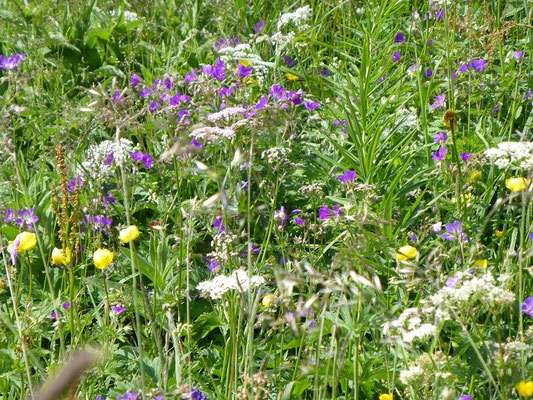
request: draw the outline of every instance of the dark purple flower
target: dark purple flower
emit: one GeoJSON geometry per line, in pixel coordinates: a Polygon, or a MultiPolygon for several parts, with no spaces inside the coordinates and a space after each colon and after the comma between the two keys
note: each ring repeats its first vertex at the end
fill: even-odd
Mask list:
{"type": "Polygon", "coordinates": [[[355,181],[357,175],[355,171],[350,170],[346,170],[342,175],[337,176],[338,180],[343,183],[350,183],[355,181]]]}
{"type": "Polygon", "coordinates": [[[442,131],[442,132],[435,134],[433,139],[435,143],[444,143],[447,141],[448,137],[448,136],[445,131],[442,131]]]}
{"type": "Polygon", "coordinates": [[[319,210],[319,215],[318,219],[323,220],[329,219],[331,217],[332,213],[330,209],[325,205],[322,205],[319,210]]]}
{"type": "Polygon", "coordinates": [[[102,195],[102,201],[103,205],[107,205],[111,203],[115,203],[116,202],[116,198],[115,198],[109,193],[102,195]]]}
{"type": "Polygon", "coordinates": [[[263,20],[259,20],[254,26],[253,28],[254,32],[255,33],[257,34],[261,32],[265,25],[263,20]]]}
{"type": "Polygon", "coordinates": [[[405,41],[406,39],[405,35],[404,35],[401,31],[397,33],[394,40],[396,44],[397,43],[401,43],[405,41]]]}
{"type": "Polygon", "coordinates": [[[513,56],[516,61],[519,61],[523,56],[523,52],[521,51],[517,51],[513,53],[513,56]]]}
{"type": "Polygon", "coordinates": [[[442,94],[435,97],[435,103],[431,104],[431,108],[435,109],[438,108],[445,106],[445,94],[442,94]]]}
{"type": "Polygon", "coordinates": [[[320,103],[318,102],[304,102],[304,107],[305,105],[306,110],[310,112],[314,110],[320,106],[320,103]]]}
{"type": "Polygon", "coordinates": [[[332,72],[323,67],[322,68],[321,66],[320,71],[322,75],[322,76],[326,77],[332,74],[332,72]]]}
{"type": "Polygon", "coordinates": [[[533,233],[529,233],[529,237],[532,242],[533,240],[533,233]]]}
{"type": "Polygon", "coordinates": [[[142,163],[144,168],[147,169],[153,166],[154,162],[154,160],[152,156],[148,153],[144,153],[142,159],[142,163]]]}
{"type": "Polygon", "coordinates": [[[133,87],[137,86],[140,83],[141,79],[137,74],[133,74],[130,79],[130,86],[133,87]]]}
{"type": "Polygon", "coordinates": [[[244,78],[248,77],[251,73],[252,72],[252,68],[251,67],[247,67],[243,65],[240,63],[238,63],[237,68],[237,74],[240,78],[244,78]]]}
{"type": "Polygon", "coordinates": [[[110,166],[113,164],[114,158],[114,152],[110,152],[112,153],[107,154],[105,159],[104,160],[104,164],[110,166]]]}
{"type": "Polygon", "coordinates": [[[444,9],[440,9],[436,11],[435,16],[435,20],[443,19],[444,17],[444,9]]]}
{"type": "Polygon", "coordinates": [[[447,148],[441,145],[437,151],[432,153],[432,159],[436,161],[438,161],[443,160],[446,156],[447,152],[447,148]]]}
{"type": "Polygon", "coordinates": [[[53,320],[57,320],[57,318],[58,318],[60,314],[55,310],[51,313],[51,317],[53,320]]]}
{"type": "Polygon", "coordinates": [[[10,207],[12,208],[6,209],[5,220],[5,222],[8,223],[12,222],[15,218],[14,208],[10,207]]]}
{"type": "MultiPolygon", "coordinates": [[[[135,400],[139,397],[139,393],[138,393],[127,391],[122,396],[122,400],[135,400]]],[[[118,398],[116,399],[118,400],[118,398]]]]}
{"type": "Polygon", "coordinates": [[[234,87],[232,86],[228,87],[223,87],[221,88],[219,93],[219,97],[223,98],[228,96],[232,95],[234,91],[234,87]]]}
{"type": "Polygon", "coordinates": [[[299,217],[295,217],[297,218],[294,218],[293,223],[298,226],[302,226],[305,225],[305,221],[306,222],[303,218],[299,217]]]}
{"type": "Polygon", "coordinates": [[[119,314],[125,311],[127,309],[121,306],[112,306],[111,309],[111,311],[117,314],[119,314]]]}
{"type": "Polygon", "coordinates": [[[215,259],[211,259],[210,261],[209,259],[208,269],[212,272],[218,269],[219,268],[219,264],[217,260],[215,259]]]}
{"type": "Polygon", "coordinates": [[[459,154],[461,155],[460,156],[464,163],[468,162],[471,157],[471,153],[463,152],[459,154]]]}
{"type": "Polygon", "coordinates": [[[192,389],[189,394],[189,400],[207,400],[207,399],[206,395],[201,392],[200,390],[196,389],[192,389]]]}
{"type": "Polygon", "coordinates": [[[285,207],[281,206],[279,211],[274,211],[274,219],[275,221],[278,225],[280,229],[285,229],[288,218],[285,207]]]}
{"type": "Polygon", "coordinates": [[[143,153],[141,152],[129,152],[130,155],[134,161],[138,162],[142,160],[143,153]]]}
{"type": "Polygon", "coordinates": [[[112,97],[112,101],[117,104],[122,104],[124,99],[120,91],[116,90],[116,92],[115,90],[112,97]]]}
{"type": "Polygon", "coordinates": [[[385,74],[379,79],[378,84],[382,83],[386,78],[388,76],[385,74]]]}
{"type": "Polygon", "coordinates": [[[502,103],[497,103],[495,107],[493,108],[492,113],[493,117],[496,117],[498,114],[500,110],[501,104],[502,103]]]}
{"type": "Polygon", "coordinates": [[[424,73],[424,77],[426,78],[430,78],[431,77],[433,73],[431,69],[428,68],[424,73]]]}
{"type": "Polygon", "coordinates": [[[427,43],[428,46],[430,46],[434,44],[434,40],[429,40],[427,43]]]}
{"type": "Polygon", "coordinates": [[[16,68],[20,63],[22,61],[26,58],[26,54],[15,54],[6,58],[5,56],[1,55],[0,56],[0,69],[10,70],[16,68]]]}
{"type": "Polygon", "coordinates": [[[302,103],[301,94],[297,92],[291,90],[288,94],[288,100],[294,104],[294,105],[298,105],[302,103]]]}
{"type": "Polygon", "coordinates": [[[458,400],[472,400],[472,396],[470,395],[461,395],[458,400]]]}
{"type": "Polygon", "coordinates": [[[68,310],[70,308],[71,304],[70,302],[66,302],[62,304],[63,309],[68,310]]]}
{"type": "Polygon", "coordinates": [[[149,106],[149,111],[151,112],[155,112],[157,109],[159,104],[158,101],[152,101],[149,106]]]}
{"type": "Polygon", "coordinates": [[[190,145],[191,145],[199,149],[201,149],[203,147],[202,143],[197,140],[194,138],[190,141],[190,145]]]}
{"type": "Polygon", "coordinates": [[[153,92],[152,88],[146,88],[138,91],[138,93],[141,98],[145,98],[149,97],[152,93],[153,92]]]}
{"type": "Polygon", "coordinates": [[[189,72],[185,74],[184,78],[184,82],[190,83],[191,82],[195,80],[198,76],[198,71],[196,67],[192,72],[189,72]]]}
{"type": "Polygon", "coordinates": [[[216,216],[213,225],[213,226],[217,231],[218,232],[226,232],[226,227],[222,216],[218,216],[217,218],[216,216]]]}
{"type": "Polygon", "coordinates": [[[34,208],[28,208],[26,209],[21,209],[17,211],[18,218],[16,218],[15,222],[21,227],[25,224],[27,228],[32,228],[33,224],[39,221],[39,217],[34,214],[34,208]]]}
{"type": "Polygon", "coordinates": [[[529,315],[533,318],[533,297],[529,297],[521,304],[521,308],[522,312],[529,315]]]}
{"type": "Polygon", "coordinates": [[[286,55],[283,55],[282,57],[284,61],[290,68],[294,67],[296,63],[293,59],[286,55]]]}
{"type": "Polygon", "coordinates": [[[262,109],[266,107],[268,103],[268,98],[265,94],[255,106],[256,109],[262,109]]]}
{"type": "Polygon", "coordinates": [[[458,69],[459,72],[463,73],[468,72],[469,68],[470,68],[468,64],[462,64],[458,69]]]}
{"type": "Polygon", "coordinates": [[[342,212],[338,205],[334,205],[333,204],[332,209],[336,217],[340,217],[342,214],[342,212]]]}
{"type": "Polygon", "coordinates": [[[479,72],[483,72],[483,71],[487,66],[488,65],[486,61],[484,59],[480,59],[478,60],[472,60],[470,64],[471,68],[479,72]]]}
{"type": "Polygon", "coordinates": [[[409,232],[407,235],[410,241],[414,243],[415,243],[419,240],[418,239],[415,233],[413,232],[409,232]]]}
{"type": "Polygon", "coordinates": [[[401,53],[400,51],[396,51],[396,53],[395,51],[392,57],[392,61],[394,62],[396,62],[400,59],[401,53]]]}

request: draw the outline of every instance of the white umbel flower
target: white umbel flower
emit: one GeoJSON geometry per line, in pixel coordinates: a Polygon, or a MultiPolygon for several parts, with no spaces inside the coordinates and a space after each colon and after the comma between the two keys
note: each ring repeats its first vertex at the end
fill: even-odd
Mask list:
{"type": "Polygon", "coordinates": [[[213,300],[218,300],[222,298],[224,294],[230,291],[235,290],[241,293],[246,292],[265,283],[265,279],[261,276],[254,276],[248,277],[247,272],[242,269],[237,269],[230,276],[220,275],[209,281],[204,281],[198,284],[197,289],[200,293],[202,297],[209,298],[213,300]]]}

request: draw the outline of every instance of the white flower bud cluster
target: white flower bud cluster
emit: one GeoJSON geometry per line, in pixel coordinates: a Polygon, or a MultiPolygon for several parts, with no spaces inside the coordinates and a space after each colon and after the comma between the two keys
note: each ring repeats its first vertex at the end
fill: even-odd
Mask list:
{"type": "Polygon", "coordinates": [[[510,166],[510,167],[522,169],[533,169],[533,142],[502,142],[495,148],[490,148],[484,152],[487,157],[500,169],[504,169],[510,166]]]}
{"type": "Polygon", "coordinates": [[[86,161],[82,162],[77,173],[91,178],[95,181],[99,181],[110,176],[114,173],[114,165],[121,165],[123,161],[129,157],[129,152],[135,150],[133,144],[129,139],[121,138],[119,143],[109,140],[102,141],[102,143],[90,145],[86,151],[86,161]],[[113,153],[112,162],[105,162],[111,153],[113,153]]]}
{"type": "Polygon", "coordinates": [[[197,289],[203,298],[209,298],[213,300],[220,300],[227,291],[235,290],[242,294],[253,288],[261,286],[265,283],[265,279],[261,276],[253,276],[249,277],[246,271],[242,269],[237,269],[230,276],[219,275],[209,281],[204,281],[198,284],[197,289]]]}
{"type": "Polygon", "coordinates": [[[292,12],[282,14],[278,21],[278,30],[280,30],[284,27],[288,25],[293,24],[300,30],[306,30],[309,26],[307,23],[310,18],[312,14],[312,10],[310,6],[306,4],[306,6],[301,7],[292,12]]]}

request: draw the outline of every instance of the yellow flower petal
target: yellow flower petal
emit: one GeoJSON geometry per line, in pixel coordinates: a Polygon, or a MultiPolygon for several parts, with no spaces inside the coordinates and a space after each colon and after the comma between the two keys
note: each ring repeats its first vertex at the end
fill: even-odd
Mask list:
{"type": "Polygon", "coordinates": [[[98,269],[104,269],[108,267],[111,263],[113,260],[113,253],[107,249],[97,249],[93,255],[93,261],[95,265],[98,269]]]}
{"type": "Polygon", "coordinates": [[[57,248],[54,248],[52,252],[52,263],[57,266],[65,265],[69,263],[71,260],[71,252],[68,248],[65,250],[57,248]]]}
{"type": "Polygon", "coordinates": [[[123,229],[119,232],[119,239],[124,243],[128,243],[131,241],[136,239],[140,234],[140,233],[137,227],[133,225],[134,226],[128,226],[127,228],[123,229]]]}
{"type": "Polygon", "coordinates": [[[520,192],[526,190],[530,185],[532,180],[521,177],[515,177],[511,178],[508,178],[505,182],[506,188],[513,192],[520,192]]]}
{"type": "Polygon", "coordinates": [[[293,74],[289,73],[287,73],[286,76],[287,79],[292,81],[296,81],[300,78],[299,77],[293,74]]]}
{"type": "Polygon", "coordinates": [[[474,262],[475,267],[476,266],[482,268],[487,268],[488,264],[488,260],[486,259],[479,259],[474,262]]]}
{"type": "Polygon", "coordinates": [[[412,246],[408,245],[404,246],[403,246],[398,249],[396,255],[396,259],[402,261],[406,261],[412,259],[413,259],[417,256],[418,252],[416,248],[412,246]]]}
{"type": "Polygon", "coordinates": [[[35,233],[25,231],[17,235],[14,242],[19,242],[18,246],[17,247],[17,251],[20,252],[30,250],[35,247],[35,246],[37,242],[35,233]]]}

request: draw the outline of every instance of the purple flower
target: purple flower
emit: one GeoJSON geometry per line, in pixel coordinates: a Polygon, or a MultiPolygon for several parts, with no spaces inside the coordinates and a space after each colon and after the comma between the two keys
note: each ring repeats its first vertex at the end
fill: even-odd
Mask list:
{"type": "Polygon", "coordinates": [[[385,74],[378,80],[378,84],[382,83],[386,78],[388,76],[385,74]]]}
{"type": "Polygon", "coordinates": [[[218,232],[226,232],[226,227],[222,216],[218,216],[220,217],[215,217],[214,224],[213,222],[213,226],[217,231],[218,232]]]}
{"type": "Polygon", "coordinates": [[[394,62],[396,62],[400,59],[401,53],[400,51],[396,51],[396,53],[395,51],[392,57],[392,61],[394,62]]]}
{"type": "Polygon", "coordinates": [[[438,108],[443,107],[445,104],[445,95],[443,94],[436,96],[435,101],[435,103],[431,104],[431,108],[435,109],[438,108]]]}
{"type": "Polygon", "coordinates": [[[237,68],[237,73],[240,78],[244,78],[247,77],[251,74],[252,70],[252,68],[251,67],[247,67],[243,65],[240,63],[238,63],[237,68]]]}
{"type": "Polygon", "coordinates": [[[285,207],[281,206],[279,211],[274,211],[274,219],[280,228],[281,229],[285,229],[288,218],[285,207]]]}
{"type": "Polygon", "coordinates": [[[433,139],[435,143],[444,143],[447,141],[448,137],[448,136],[445,131],[442,131],[442,132],[435,134],[433,139]]]}
{"type": "Polygon", "coordinates": [[[458,400],[472,400],[472,396],[470,395],[461,395],[458,400]]]}
{"type": "Polygon", "coordinates": [[[1,55],[0,56],[0,69],[10,70],[16,68],[20,63],[22,61],[26,58],[26,54],[15,54],[13,55],[12,55],[7,58],[5,56],[1,55]]]}
{"type": "Polygon", "coordinates": [[[444,17],[444,9],[440,9],[436,11],[435,16],[435,20],[443,19],[444,17]]]}
{"type": "Polygon", "coordinates": [[[71,304],[70,302],[66,302],[62,304],[63,309],[68,310],[70,308],[71,304]]]}
{"type": "Polygon", "coordinates": [[[336,217],[340,217],[342,214],[342,212],[338,205],[334,205],[333,204],[332,209],[336,217]]]}
{"type": "Polygon", "coordinates": [[[105,160],[104,159],[104,164],[110,166],[113,164],[114,158],[114,152],[110,152],[112,153],[107,154],[105,160]]]}
{"type": "Polygon", "coordinates": [[[215,259],[211,259],[209,262],[208,266],[207,266],[210,271],[212,272],[218,269],[219,268],[219,264],[217,260],[215,259]]]}
{"type": "Polygon", "coordinates": [[[202,67],[202,72],[206,75],[210,77],[212,77],[220,81],[224,80],[225,74],[225,67],[223,62],[219,57],[216,62],[215,66],[208,65],[202,67]]]}
{"type": "Polygon", "coordinates": [[[320,71],[322,75],[322,76],[326,77],[332,74],[332,72],[323,67],[322,68],[321,66],[320,71]]]}
{"type": "Polygon", "coordinates": [[[256,109],[262,109],[266,107],[268,103],[268,98],[265,94],[255,106],[256,109]]]}
{"type": "Polygon", "coordinates": [[[528,297],[521,305],[521,311],[526,314],[533,318],[533,297],[528,297]]]}
{"type": "Polygon", "coordinates": [[[463,232],[463,230],[460,221],[457,220],[453,223],[447,224],[446,227],[446,233],[444,233],[441,237],[449,241],[453,241],[456,239],[462,238],[460,239],[466,242],[467,238],[466,236],[463,232]]]}
{"type": "MultiPolygon", "coordinates": [[[[122,399],[125,400],[135,400],[139,397],[139,393],[138,393],[127,391],[122,395],[122,399]]],[[[118,396],[117,395],[117,400],[118,400],[118,396]]]]}
{"type": "Polygon", "coordinates": [[[409,232],[407,235],[410,241],[414,243],[415,243],[419,240],[418,239],[415,233],[413,232],[409,232]]]}
{"type": "Polygon", "coordinates": [[[326,205],[322,205],[319,210],[319,215],[318,219],[322,220],[326,220],[330,218],[332,216],[332,212],[331,211],[326,205]]]}
{"type": "Polygon", "coordinates": [[[296,63],[293,59],[286,55],[283,55],[282,57],[284,61],[290,68],[294,67],[296,63]]]}
{"type": "Polygon", "coordinates": [[[17,211],[18,218],[16,218],[15,222],[21,227],[25,224],[27,228],[31,228],[33,224],[39,221],[39,217],[34,214],[34,208],[28,208],[26,209],[21,209],[17,211]]]}
{"type": "Polygon", "coordinates": [[[10,252],[11,256],[11,260],[13,267],[16,263],[18,253],[17,249],[20,244],[20,239],[16,239],[12,244],[8,246],[8,251],[10,252]]]}
{"type": "Polygon", "coordinates": [[[461,154],[460,152],[460,156],[464,163],[468,162],[471,157],[471,153],[462,152],[461,154]]]}
{"type": "Polygon", "coordinates": [[[427,43],[428,46],[430,46],[434,44],[434,40],[429,40],[427,43]]]}
{"type": "Polygon", "coordinates": [[[513,53],[513,56],[516,61],[519,61],[523,56],[523,52],[521,51],[517,51],[513,53]]]}
{"type": "Polygon", "coordinates": [[[306,110],[310,112],[314,110],[320,106],[320,103],[318,102],[304,102],[304,107],[305,105],[306,110]]]}
{"type": "Polygon", "coordinates": [[[498,114],[500,110],[501,104],[502,103],[499,103],[493,108],[492,113],[493,117],[496,117],[498,114]]]}
{"type": "Polygon", "coordinates": [[[158,101],[152,101],[149,106],[149,111],[151,112],[155,112],[157,109],[159,104],[158,101]]]}
{"type": "Polygon", "coordinates": [[[109,193],[102,195],[102,201],[103,205],[107,205],[111,203],[115,203],[116,202],[116,198],[115,198],[109,193]]]}
{"type": "Polygon", "coordinates": [[[446,156],[447,152],[447,148],[441,145],[437,151],[432,153],[432,159],[436,161],[438,161],[443,160],[446,156]]]}
{"type": "Polygon", "coordinates": [[[469,68],[470,68],[468,64],[462,64],[458,69],[459,72],[463,73],[468,72],[469,68]]]}
{"type": "Polygon", "coordinates": [[[196,67],[192,72],[189,72],[185,74],[184,78],[184,82],[190,83],[191,82],[195,80],[198,76],[198,71],[196,67]]]}
{"type": "Polygon", "coordinates": [[[145,98],[149,97],[152,93],[152,88],[146,88],[138,91],[138,93],[141,98],[145,98]]]}
{"type": "Polygon", "coordinates": [[[483,72],[483,71],[487,66],[488,65],[486,61],[484,59],[480,59],[478,60],[472,60],[470,64],[471,68],[479,72],[483,72]]]}
{"type": "Polygon", "coordinates": [[[424,77],[426,78],[430,78],[431,77],[433,73],[431,69],[428,68],[424,73],[424,77]]]}
{"type": "Polygon", "coordinates": [[[14,208],[10,207],[12,208],[6,209],[5,220],[5,222],[8,223],[12,222],[15,218],[14,208]]]}
{"type": "Polygon", "coordinates": [[[192,140],[191,138],[190,145],[191,145],[199,149],[202,149],[203,145],[203,144],[194,138],[192,140]]]}
{"type": "Polygon", "coordinates": [[[116,90],[116,92],[115,90],[112,97],[112,101],[117,104],[122,104],[124,99],[120,91],[116,90]]]}
{"type": "Polygon", "coordinates": [[[270,90],[270,95],[273,99],[274,101],[278,101],[287,100],[285,95],[286,93],[286,89],[278,85],[273,85],[270,90]]]}
{"type": "Polygon", "coordinates": [[[196,389],[192,389],[189,394],[189,400],[207,400],[207,399],[206,395],[201,392],[200,390],[196,389]]]}
{"type": "Polygon", "coordinates": [[[133,87],[137,86],[140,83],[141,79],[137,74],[133,74],[130,79],[130,86],[133,87]]]}
{"type": "Polygon", "coordinates": [[[127,309],[121,306],[112,306],[111,309],[111,311],[117,314],[119,314],[125,311],[127,309]]]}
{"type": "Polygon", "coordinates": [[[401,31],[397,33],[394,40],[396,44],[397,43],[401,43],[405,41],[406,39],[405,35],[404,35],[401,31]]]}
{"type": "Polygon", "coordinates": [[[223,87],[221,88],[219,93],[219,97],[223,98],[232,95],[234,91],[234,87],[232,86],[228,87],[223,87]]]}
{"type": "Polygon", "coordinates": [[[152,156],[148,153],[134,152],[130,152],[129,154],[135,162],[142,162],[144,168],[147,169],[153,166],[154,162],[154,160],[152,156]]]}
{"type": "Polygon", "coordinates": [[[259,20],[254,26],[253,28],[254,32],[255,33],[257,34],[261,32],[265,25],[263,20],[259,20]]]}
{"type": "Polygon", "coordinates": [[[301,94],[297,92],[291,90],[290,92],[289,90],[288,97],[289,101],[293,103],[294,105],[298,105],[302,103],[301,94]]]}
{"type": "Polygon", "coordinates": [[[532,242],[533,240],[533,233],[529,233],[529,237],[532,242]]]}
{"type": "Polygon", "coordinates": [[[340,175],[337,177],[340,182],[345,183],[350,183],[355,181],[357,175],[355,171],[349,170],[348,170],[343,173],[345,174],[340,175]]]}
{"type": "Polygon", "coordinates": [[[293,221],[295,225],[300,226],[306,225],[305,224],[306,221],[303,218],[299,217],[295,217],[293,221]]]}
{"type": "Polygon", "coordinates": [[[57,320],[57,318],[58,318],[60,314],[55,310],[51,313],[51,317],[53,320],[57,320]]]}
{"type": "Polygon", "coordinates": [[[446,282],[446,286],[450,287],[454,287],[458,285],[459,283],[459,279],[457,275],[456,273],[453,277],[448,278],[446,282]]]}

